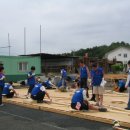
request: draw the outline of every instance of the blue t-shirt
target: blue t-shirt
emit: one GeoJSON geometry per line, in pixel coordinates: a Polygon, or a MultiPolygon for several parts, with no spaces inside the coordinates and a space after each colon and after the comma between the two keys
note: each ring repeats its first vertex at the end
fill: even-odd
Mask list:
{"type": "Polygon", "coordinates": [[[28,75],[28,79],[27,82],[28,80],[28,85],[35,85],[36,81],[35,83],[35,73],[29,72],[28,75]],[[29,78],[30,75],[32,77],[29,78]]]}
{"type": "Polygon", "coordinates": [[[84,67],[80,67],[80,78],[88,78],[88,76],[86,66],[82,66],[84,67]]]}
{"type": "Polygon", "coordinates": [[[36,96],[38,92],[42,91],[39,89],[43,86],[42,85],[41,83],[37,83],[36,85],[35,83],[35,86],[32,91],[31,94],[31,95],[36,96]]]}
{"type": "Polygon", "coordinates": [[[80,102],[82,105],[83,101],[83,90],[85,90],[81,88],[78,90],[76,90],[72,98],[71,103],[75,103],[80,102]]]}
{"type": "Polygon", "coordinates": [[[4,87],[5,83],[4,78],[2,78],[6,76],[2,73],[0,73],[0,80],[1,78],[0,83],[0,87],[4,87]]]}
{"type": "Polygon", "coordinates": [[[5,94],[6,95],[10,93],[10,86],[12,85],[8,84],[4,84],[6,85],[4,86],[2,94],[5,94]]]}
{"type": "Polygon", "coordinates": [[[46,80],[48,81],[45,81],[45,83],[47,87],[47,88],[51,88],[51,84],[50,83],[49,84],[50,80],[46,80]]]}
{"type": "Polygon", "coordinates": [[[92,83],[93,86],[100,86],[101,82],[102,82],[103,74],[103,69],[99,67],[100,68],[98,68],[95,70],[93,70],[91,71],[92,83]]]}
{"type": "Polygon", "coordinates": [[[62,78],[66,78],[67,77],[67,73],[65,69],[63,69],[62,68],[61,73],[62,78]]]}
{"type": "Polygon", "coordinates": [[[119,80],[118,83],[119,88],[121,88],[125,87],[125,81],[123,80],[119,80]]]}

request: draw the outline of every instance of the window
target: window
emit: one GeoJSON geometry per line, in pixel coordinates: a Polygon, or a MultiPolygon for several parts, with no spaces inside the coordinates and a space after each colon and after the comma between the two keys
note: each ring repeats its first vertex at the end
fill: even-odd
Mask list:
{"type": "Polygon", "coordinates": [[[127,54],[125,52],[124,57],[125,58],[127,58],[127,54]]]}
{"type": "Polygon", "coordinates": [[[121,56],[121,54],[118,54],[118,56],[121,56]]]}
{"type": "Polygon", "coordinates": [[[18,70],[21,71],[27,71],[28,69],[28,63],[26,62],[19,62],[18,65],[18,70]]]}

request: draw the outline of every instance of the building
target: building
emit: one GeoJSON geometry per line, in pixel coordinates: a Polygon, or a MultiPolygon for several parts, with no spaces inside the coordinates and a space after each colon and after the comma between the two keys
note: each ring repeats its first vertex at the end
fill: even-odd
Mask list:
{"type": "Polygon", "coordinates": [[[66,68],[68,72],[74,72],[75,70],[76,65],[75,67],[76,63],[77,64],[79,57],[70,56],[66,56],[55,54],[51,54],[40,53],[36,54],[31,54],[28,56],[40,56],[41,58],[41,69],[42,73],[46,73],[46,74],[50,72],[57,72],[59,73],[61,68],[66,68]]]}
{"type": "Polygon", "coordinates": [[[111,60],[116,59],[116,61],[120,61],[124,64],[127,64],[130,59],[130,48],[122,47],[118,47],[120,48],[117,48],[105,54],[105,58],[108,58],[106,59],[111,60]]]}
{"type": "Polygon", "coordinates": [[[127,64],[130,59],[130,48],[122,47],[118,47],[120,48],[117,48],[105,54],[105,58],[106,58],[111,61],[116,60],[116,62],[120,62],[124,65],[125,69],[127,68],[127,64]]]}
{"type": "Polygon", "coordinates": [[[41,61],[40,57],[23,56],[22,56],[0,56],[0,64],[4,66],[5,70],[4,69],[6,77],[6,81],[10,81],[11,80],[15,82],[19,80],[23,80],[27,78],[27,72],[30,71],[31,66],[35,66],[36,67],[36,71],[35,71],[37,75],[41,74],[41,61]]]}

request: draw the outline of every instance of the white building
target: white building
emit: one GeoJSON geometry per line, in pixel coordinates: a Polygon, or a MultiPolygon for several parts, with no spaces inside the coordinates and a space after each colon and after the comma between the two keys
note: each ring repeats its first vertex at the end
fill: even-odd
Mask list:
{"type": "Polygon", "coordinates": [[[122,47],[118,47],[120,48],[117,48],[105,54],[105,58],[108,58],[106,59],[111,60],[116,59],[116,61],[120,61],[125,65],[127,66],[127,64],[130,59],[130,48],[122,47]]]}

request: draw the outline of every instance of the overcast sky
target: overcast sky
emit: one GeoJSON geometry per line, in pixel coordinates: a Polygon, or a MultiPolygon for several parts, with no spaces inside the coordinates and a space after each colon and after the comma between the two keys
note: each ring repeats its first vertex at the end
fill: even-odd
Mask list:
{"type": "MultiPolygon", "coordinates": [[[[42,26],[42,53],[62,53],[69,52],[72,50],[77,50],[81,48],[87,48],[104,44],[108,44],[108,45],[112,42],[121,41],[130,42],[130,0],[0,0],[0,47],[8,46],[8,33],[10,34],[11,50],[11,55],[15,55],[24,54],[24,27],[26,27],[26,44],[27,54],[34,53],[39,53],[40,49],[39,45],[40,37],[40,23],[42,26]]],[[[8,55],[8,48],[0,48],[0,55],[8,55]]]]}

